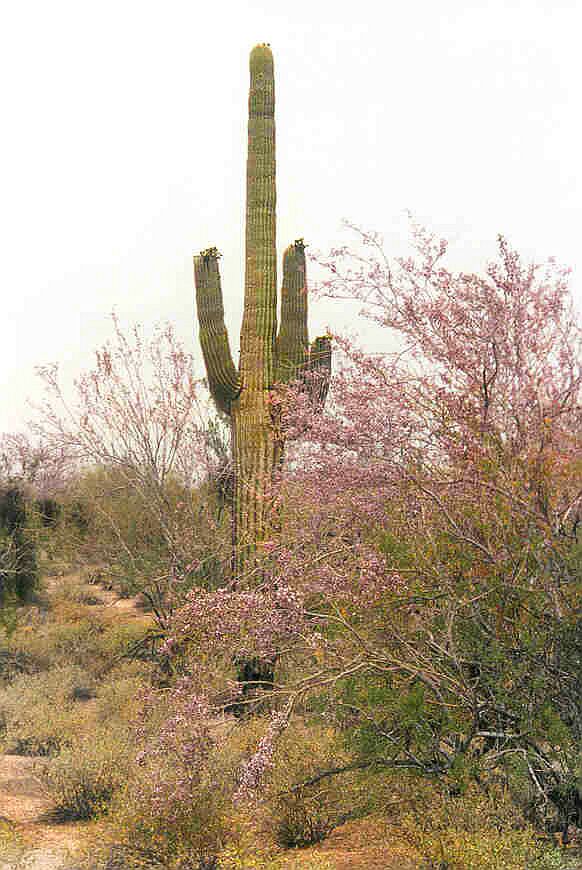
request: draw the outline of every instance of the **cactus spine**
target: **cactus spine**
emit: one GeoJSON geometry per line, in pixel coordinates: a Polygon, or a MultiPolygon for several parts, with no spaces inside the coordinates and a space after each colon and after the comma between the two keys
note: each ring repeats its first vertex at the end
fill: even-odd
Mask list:
{"type": "Polygon", "coordinates": [[[258,45],[251,51],[250,62],[246,218],[246,244],[244,310],[241,332],[239,369],[234,365],[225,326],[217,249],[209,248],[193,259],[201,344],[211,393],[218,408],[230,415],[234,477],[233,500],[233,573],[238,579],[259,565],[261,545],[268,537],[274,521],[272,495],[273,474],[282,456],[282,438],[272,414],[271,390],[275,383],[287,383],[314,369],[321,373],[314,399],[320,407],[325,399],[331,363],[330,339],[318,338],[309,349],[307,326],[307,298],[305,284],[305,256],[303,240],[298,240],[284,251],[281,324],[277,333],[275,100],[273,55],[268,45],[258,45]]]}

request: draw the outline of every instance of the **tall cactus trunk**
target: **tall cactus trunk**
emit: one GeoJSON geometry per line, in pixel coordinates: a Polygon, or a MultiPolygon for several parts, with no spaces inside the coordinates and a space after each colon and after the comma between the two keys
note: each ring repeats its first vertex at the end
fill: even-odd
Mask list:
{"type": "Polygon", "coordinates": [[[250,72],[246,206],[246,245],[244,306],[240,342],[240,375],[244,388],[231,408],[233,453],[235,482],[233,535],[233,567],[238,577],[256,568],[257,549],[268,533],[272,508],[270,491],[275,457],[275,440],[270,418],[270,390],[274,380],[274,349],[277,325],[276,213],[275,104],[273,58],[270,48],[258,45],[250,55],[250,72]]]}
{"type": "Polygon", "coordinates": [[[272,412],[271,391],[275,383],[287,383],[314,369],[321,373],[314,404],[322,407],[332,364],[328,337],[318,338],[309,350],[307,332],[307,300],[305,284],[305,258],[303,241],[299,240],[284,252],[281,327],[277,337],[275,107],[273,58],[269,46],[259,45],[251,51],[250,63],[246,216],[246,247],[244,309],[240,343],[240,364],[238,370],[233,363],[226,331],[216,248],[210,248],[194,258],[194,268],[200,337],[211,393],[219,409],[231,416],[233,475],[233,580],[239,584],[249,584],[261,578],[262,546],[277,524],[273,490],[274,474],[283,457],[283,437],[272,412]]]}

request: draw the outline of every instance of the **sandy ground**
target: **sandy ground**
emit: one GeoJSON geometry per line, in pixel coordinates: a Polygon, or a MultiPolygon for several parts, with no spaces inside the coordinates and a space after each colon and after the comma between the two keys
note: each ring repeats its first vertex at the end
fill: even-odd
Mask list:
{"type": "Polygon", "coordinates": [[[16,857],[0,855],[0,867],[4,870],[11,868],[26,870],[62,870],[73,866],[71,859],[80,842],[82,829],[80,825],[50,824],[42,819],[52,806],[44,795],[35,774],[36,758],[5,755],[0,757],[0,815],[26,847],[24,853],[16,857]]]}
{"type": "Polygon", "coordinates": [[[287,858],[287,867],[291,870],[304,870],[321,866],[319,862],[325,858],[334,870],[416,870],[419,866],[412,847],[408,847],[395,832],[391,832],[385,823],[369,819],[359,821],[348,823],[332,832],[327,839],[315,847],[293,851],[287,858]]]}

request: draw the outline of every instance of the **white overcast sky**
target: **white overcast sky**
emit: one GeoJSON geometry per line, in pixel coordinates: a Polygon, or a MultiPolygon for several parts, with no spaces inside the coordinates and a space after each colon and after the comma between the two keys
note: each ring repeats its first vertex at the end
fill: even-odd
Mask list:
{"type": "MultiPolygon", "coordinates": [[[[277,103],[279,249],[301,235],[319,250],[349,240],[341,228],[342,217],[385,233],[391,249],[406,241],[405,210],[453,241],[451,265],[471,269],[494,253],[496,234],[502,232],[526,255],[540,259],[552,255],[574,268],[573,290],[582,302],[581,1],[413,0],[409,3],[329,0],[208,2],[165,0],[0,0],[0,290],[2,302],[0,432],[19,428],[27,415],[26,397],[38,395],[34,366],[58,360],[69,377],[91,363],[93,349],[110,334],[109,314],[114,308],[126,324],[171,320],[189,347],[199,353],[194,333],[192,254],[211,244],[220,247],[230,334],[237,347],[242,302],[248,53],[256,42],[270,42],[275,56],[277,103]]],[[[346,312],[320,302],[313,309],[313,331],[345,322],[346,312]]]]}

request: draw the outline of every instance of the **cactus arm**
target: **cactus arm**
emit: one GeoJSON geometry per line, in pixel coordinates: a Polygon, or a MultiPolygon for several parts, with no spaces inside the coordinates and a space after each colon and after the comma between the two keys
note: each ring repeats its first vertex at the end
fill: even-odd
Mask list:
{"type": "Polygon", "coordinates": [[[312,342],[310,347],[308,369],[312,375],[308,384],[314,408],[319,411],[323,409],[328,393],[331,374],[332,351],[330,337],[327,335],[318,337],[312,342]]]}
{"type": "Polygon", "coordinates": [[[231,404],[240,393],[241,387],[240,378],[232,360],[227,332],[224,322],[224,313],[218,259],[220,255],[215,248],[211,248],[194,257],[194,270],[200,341],[206,368],[211,394],[218,408],[225,413],[229,413],[231,404]]]}
{"type": "Polygon", "coordinates": [[[275,127],[274,110],[275,104],[273,55],[267,45],[258,45],[251,52],[250,63],[247,176],[245,288],[243,321],[241,331],[240,372],[245,389],[267,391],[273,381],[274,347],[277,324],[276,235],[276,192],[275,127]]]}
{"type": "Polygon", "coordinates": [[[307,361],[309,344],[307,322],[307,300],[305,250],[303,239],[298,239],[286,249],[283,259],[283,279],[281,293],[281,320],[279,333],[276,344],[276,383],[287,383],[298,378],[304,369],[307,361]]]}

